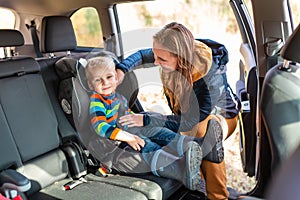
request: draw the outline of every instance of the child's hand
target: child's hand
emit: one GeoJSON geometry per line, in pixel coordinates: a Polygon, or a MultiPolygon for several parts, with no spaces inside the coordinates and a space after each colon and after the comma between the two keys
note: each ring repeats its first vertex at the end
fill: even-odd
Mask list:
{"type": "Polygon", "coordinates": [[[122,126],[126,126],[131,127],[140,126],[140,127],[144,125],[143,122],[143,116],[145,115],[141,114],[129,114],[127,115],[121,116],[119,122],[122,126]]]}
{"type": "Polygon", "coordinates": [[[134,135],[133,134],[133,139],[129,141],[126,142],[135,150],[138,151],[140,151],[143,146],[144,148],[145,142],[145,141],[138,136],[134,135]]]}

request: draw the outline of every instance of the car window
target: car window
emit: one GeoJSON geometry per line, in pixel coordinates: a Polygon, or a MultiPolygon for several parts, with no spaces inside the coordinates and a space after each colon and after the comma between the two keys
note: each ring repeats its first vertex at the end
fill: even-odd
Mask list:
{"type": "MultiPolygon", "coordinates": [[[[231,54],[227,68],[228,72],[228,80],[233,89],[239,76],[239,72],[238,65],[240,58],[239,48],[242,41],[234,15],[229,4],[222,1],[213,2],[207,1],[173,1],[171,5],[168,0],[157,0],[155,1],[118,4],[117,9],[119,20],[120,28],[122,35],[123,48],[125,57],[138,49],[152,46],[152,35],[155,33],[166,24],[175,21],[182,23],[190,29],[194,35],[195,38],[207,38],[212,39],[224,44],[231,54]],[[131,9],[131,13],[127,11],[131,9]],[[185,9],[185,13],[181,11],[185,9]]],[[[145,77],[138,77],[146,86],[145,77]]],[[[156,83],[155,88],[159,85],[159,81],[151,81],[156,83]]],[[[149,74],[149,68],[146,74],[149,74]]],[[[153,72],[154,75],[159,73],[153,72]]],[[[137,73],[139,75],[145,73],[137,73]]]]}
{"type": "Polygon", "coordinates": [[[294,28],[296,28],[300,22],[300,7],[299,0],[289,0],[291,9],[291,13],[293,21],[294,28]]]}
{"type": "MultiPolygon", "coordinates": [[[[0,29],[14,29],[15,27],[15,19],[16,21],[15,15],[12,11],[8,9],[0,8],[0,29]]],[[[4,48],[0,48],[0,58],[4,58],[4,48]]]]}
{"type": "Polygon", "coordinates": [[[102,37],[103,39],[101,26],[98,14],[95,8],[90,7],[86,7],[80,9],[74,13],[71,17],[71,19],[74,29],[78,46],[81,47],[97,47],[101,48],[104,46],[102,41],[101,39],[102,37]]]}

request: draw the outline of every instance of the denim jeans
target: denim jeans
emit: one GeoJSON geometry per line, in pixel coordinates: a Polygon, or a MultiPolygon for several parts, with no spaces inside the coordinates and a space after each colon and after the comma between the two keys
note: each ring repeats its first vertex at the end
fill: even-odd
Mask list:
{"type": "Polygon", "coordinates": [[[181,157],[184,153],[185,147],[185,143],[189,141],[193,141],[194,139],[193,137],[185,136],[181,135],[163,127],[153,127],[151,126],[147,127],[148,126],[140,128],[137,127],[128,129],[128,132],[135,134],[142,138],[145,142],[145,146],[141,149],[142,155],[145,161],[149,164],[150,164],[153,155],[157,150],[162,149],[171,153],[175,156],[181,157]]]}

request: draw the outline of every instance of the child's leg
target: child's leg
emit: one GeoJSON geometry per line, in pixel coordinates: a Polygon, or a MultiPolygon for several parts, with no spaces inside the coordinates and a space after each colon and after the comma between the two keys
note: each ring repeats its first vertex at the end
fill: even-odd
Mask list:
{"type": "Polygon", "coordinates": [[[183,155],[187,148],[186,144],[190,141],[195,141],[201,146],[204,156],[205,154],[205,159],[213,162],[218,163],[222,162],[224,158],[224,151],[222,143],[223,136],[222,135],[222,128],[216,120],[211,120],[208,122],[210,127],[206,130],[206,134],[201,138],[198,137],[184,136],[174,132],[166,128],[154,127],[145,132],[144,135],[148,136],[152,141],[160,145],[170,149],[174,151],[178,156],[183,156],[183,155]]]}
{"type": "Polygon", "coordinates": [[[200,137],[196,138],[202,149],[204,157],[203,159],[216,163],[221,163],[224,159],[223,137],[223,133],[222,128],[220,124],[217,120],[213,119],[212,119],[207,122],[207,128],[204,137],[200,137]]]}
{"type": "Polygon", "coordinates": [[[161,149],[155,152],[151,164],[151,169],[153,174],[155,175],[173,179],[177,180],[184,184],[188,189],[192,190],[196,190],[198,185],[199,185],[201,180],[200,167],[202,155],[201,148],[197,143],[193,141],[188,143],[188,147],[183,157],[179,158],[161,149]]]}
{"type": "Polygon", "coordinates": [[[185,132],[181,132],[181,135],[190,136],[197,138],[196,140],[200,145],[202,147],[204,159],[215,163],[219,163],[223,161],[224,157],[223,140],[223,131],[220,121],[219,123],[219,118],[213,115],[210,115],[204,120],[195,125],[191,131],[185,132]]]}
{"type": "MultiPolygon", "coordinates": [[[[225,160],[220,163],[213,163],[209,161],[205,160],[203,160],[201,165],[201,169],[205,180],[206,182],[206,187],[207,197],[210,199],[227,199],[229,195],[229,192],[227,191],[226,178],[226,173],[225,160]]],[[[206,134],[208,126],[208,121],[212,119],[219,120],[219,116],[210,115],[208,118],[201,122],[196,126],[194,128],[191,132],[186,132],[181,134],[185,134],[194,136],[198,137],[202,137],[206,134]]],[[[225,123],[220,122],[221,125],[222,123],[222,128],[224,132],[225,138],[229,137],[235,129],[236,127],[237,121],[237,117],[230,119],[225,119],[225,123]]]]}
{"type": "Polygon", "coordinates": [[[148,132],[143,132],[143,134],[147,136],[151,141],[159,145],[165,149],[169,151],[171,150],[175,155],[180,157],[183,156],[188,147],[187,143],[191,141],[195,141],[193,137],[183,136],[170,130],[170,129],[159,127],[151,127],[151,128],[146,131],[148,132]]]}
{"type": "Polygon", "coordinates": [[[98,160],[103,163],[109,168],[113,169],[121,173],[137,174],[141,174],[150,173],[151,171],[149,164],[145,160],[141,152],[133,150],[129,145],[122,148],[120,146],[117,142],[103,137],[96,137],[89,142],[88,149],[93,156],[98,160]]]}

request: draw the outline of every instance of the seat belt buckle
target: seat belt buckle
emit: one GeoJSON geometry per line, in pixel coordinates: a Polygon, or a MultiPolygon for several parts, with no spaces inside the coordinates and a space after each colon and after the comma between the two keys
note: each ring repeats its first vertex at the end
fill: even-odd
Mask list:
{"type": "Polygon", "coordinates": [[[18,195],[17,196],[12,199],[14,200],[23,200],[23,199],[20,194],[18,195]]]}
{"type": "Polygon", "coordinates": [[[81,177],[80,179],[76,180],[69,181],[69,182],[65,184],[64,183],[63,190],[68,191],[66,190],[71,190],[77,186],[83,183],[86,183],[87,181],[85,178],[81,177]]]}
{"type": "Polygon", "coordinates": [[[109,171],[104,167],[99,167],[97,171],[97,174],[98,172],[101,176],[106,177],[108,176],[109,171]]]}
{"type": "Polygon", "coordinates": [[[109,176],[107,175],[110,174],[111,171],[110,170],[106,165],[103,164],[102,163],[96,172],[96,175],[104,177],[105,177],[109,176]]]}

